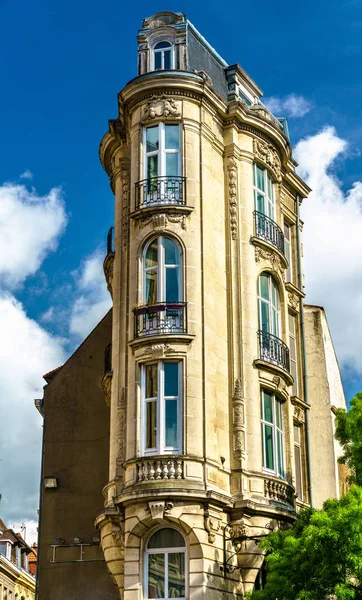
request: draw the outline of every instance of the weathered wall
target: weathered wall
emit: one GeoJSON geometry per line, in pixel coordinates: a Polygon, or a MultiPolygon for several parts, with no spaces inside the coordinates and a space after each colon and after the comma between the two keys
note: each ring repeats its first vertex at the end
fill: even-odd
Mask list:
{"type": "MultiPolygon", "coordinates": [[[[52,562],[52,545],[57,537],[63,538],[65,544],[72,543],[76,536],[90,543],[96,534],[93,523],[103,504],[101,491],[108,479],[109,443],[109,409],[106,404],[101,384],[104,368],[104,351],[111,338],[111,310],[72,356],[45,389],[44,399],[45,424],[43,477],[57,477],[58,489],[41,489],[42,505],[40,521],[39,578],[39,600],[77,599],[81,597],[99,598],[99,589],[102,589],[102,600],[113,600],[119,597],[108,573],[101,549],[97,546],[86,550],[97,562],[52,562]]],[[[66,561],[74,559],[80,554],[79,549],[63,547],[58,557],[66,561]]]]}

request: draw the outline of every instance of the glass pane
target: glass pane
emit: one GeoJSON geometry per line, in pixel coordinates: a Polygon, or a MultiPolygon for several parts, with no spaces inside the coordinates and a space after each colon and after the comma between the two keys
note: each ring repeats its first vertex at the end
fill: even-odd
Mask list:
{"type": "Polygon", "coordinates": [[[284,233],[285,239],[289,241],[290,239],[290,226],[286,223],[284,223],[284,233]]]}
{"type": "Polygon", "coordinates": [[[170,268],[166,268],[166,302],[174,302],[179,300],[179,268],[168,267],[170,268]]]}
{"type": "Polygon", "coordinates": [[[170,69],[171,67],[171,50],[165,50],[164,53],[164,69],[170,69]]]}
{"type": "Polygon", "coordinates": [[[273,432],[272,427],[264,425],[263,427],[265,439],[265,467],[269,469],[274,470],[274,460],[273,437],[273,432]]]}
{"type": "Polygon", "coordinates": [[[278,401],[276,399],[275,403],[276,421],[276,426],[280,429],[282,429],[282,404],[278,401]]]}
{"type": "Polygon", "coordinates": [[[290,335],[295,335],[295,320],[294,316],[289,313],[288,314],[288,319],[289,331],[290,335]]]}
{"type": "Polygon", "coordinates": [[[166,176],[178,176],[178,165],[179,157],[178,153],[166,153],[166,176]]]}
{"type": "Polygon", "coordinates": [[[165,264],[168,265],[178,265],[179,263],[179,253],[177,245],[171,240],[168,238],[164,238],[163,242],[165,251],[165,264]]]}
{"type": "MultiPolygon", "coordinates": [[[[262,331],[270,333],[269,305],[265,302],[259,300],[261,309],[261,315],[259,315],[259,317],[261,316],[261,323],[259,323],[259,327],[260,327],[262,331]]],[[[267,338],[262,342],[268,343],[268,342],[267,338]]]]}
{"type": "Polygon", "coordinates": [[[168,558],[168,598],[179,598],[185,596],[185,553],[169,553],[168,558]]]}
{"type": "MultiPolygon", "coordinates": [[[[150,179],[149,180],[158,176],[158,154],[150,156],[147,159],[147,179],[150,179]]],[[[157,183],[156,181],[152,181],[150,182],[149,183],[149,187],[148,192],[152,192],[156,190],[157,188],[157,183]]]]}
{"type": "Polygon", "coordinates": [[[303,498],[302,480],[301,463],[301,450],[299,446],[295,444],[294,448],[295,458],[295,463],[296,485],[296,492],[298,497],[302,500],[303,498]]]}
{"type": "Polygon", "coordinates": [[[153,398],[157,397],[158,393],[158,369],[157,364],[146,365],[146,385],[145,398],[153,398]]]}
{"type": "Polygon", "coordinates": [[[295,338],[291,336],[290,337],[289,341],[290,359],[293,361],[297,360],[296,359],[296,355],[295,338]]]}
{"type": "Polygon", "coordinates": [[[283,442],[283,437],[281,433],[277,431],[277,442],[278,462],[278,474],[282,476],[284,476],[284,463],[283,442]]]}
{"type": "Polygon", "coordinates": [[[263,169],[256,165],[256,184],[255,184],[258,189],[262,191],[265,191],[264,186],[264,169],[263,169]]]}
{"type": "Polygon", "coordinates": [[[272,333],[274,336],[279,337],[279,314],[277,310],[273,309],[272,310],[272,327],[270,333],[272,333]]]}
{"type": "Polygon", "coordinates": [[[274,222],[275,220],[275,207],[273,202],[269,201],[268,202],[268,206],[267,213],[270,219],[272,219],[274,222]]]}
{"type": "Polygon", "coordinates": [[[259,278],[259,294],[263,299],[268,300],[269,300],[269,284],[268,286],[269,280],[269,276],[265,274],[261,274],[259,278]]]}
{"type": "Polygon", "coordinates": [[[154,56],[155,69],[161,69],[162,52],[156,52],[155,51],[154,56]]]}
{"type": "Polygon", "coordinates": [[[272,397],[269,393],[265,392],[263,392],[264,413],[263,417],[265,421],[270,422],[268,423],[273,423],[272,408],[272,397]]]}
{"type": "Polygon", "coordinates": [[[177,125],[165,125],[165,148],[168,149],[179,149],[179,126],[177,125]]]}
{"type": "Polygon", "coordinates": [[[156,436],[157,430],[156,420],[157,406],[157,401],[151,401],[146,403],[146,449],[156,448],[157,444],[156,436]]]}
{"type": "Polygon", "coordinates": [[[271,279],[271,290],[272,304],[274,307],[278,309],[279,307],[279,295],[277,287],[272,277],[271,279]]]}
{"type": "Polygon", "coordinates": [[[174,396],[178,396],[178,376],[179,362],[165,362],[164,365],[164,393],[165,397],[174,396]]]}
{"type": "Polygon", "coordinates": [[[171,46],[170,42],[164,41],[156,44],[154,48],[155,50],[157,49],[170,48],[171,46]]]}
{"type": "Polygon", "coordinates": [[[148,304],[153,304],[157,302],[157,269],[146,272],[146,280],[145,301],[148,304]]]}
{"type": "Polygon", "coordinates": [[[155,127],[150,127],[146,128],[146,153],[150,152],[157,151],[159,147],[159,133],[158,126],[153,126],[155,127]]]}
{"type": "MultiPolygon", "coordinates": [[[[264,197],[262,194],[257,193],[256,196],[256,210],[261,213],[264,214],[265,214],[265,210],[264,197]]],[[[263,221],[259,222],[259,227],[263,232],[264,225],[263,221]]]]}
{"type": "Polygon", "coordinates": [[[273,199],[273,195],[272,182],[268,174],[267,176],[268,194],[269,198],[272,199],[273,199]]]}
{"type": "Polygon", "coordinates": [[[169,528],[165,528],[157,531],[152,535],[148,543],[148,549],[161,548],[181,548],[185,547],[185,543],[183,537],[177,530],[169,528]]]}
{"type": "Polygon", "coordinates": [[[176,398],[175,400],[166,400],[165,403],[166,406],[165,411],[166,412],[165,419],[165,446],[170,447],[176,448],[178,444],[177,443],[177,406],[178,402],[176,398]]]}
{"type": "Polygon", "coordinates": [[[146,257],[145,266],[146,268],[158,266],[158,241],[156,238],[149,246],[146,253],[146,257]]]}
{"type": "Polygon", "coordinates": [[[148,599],[163,599],[165,596],[165,554],[149,554],[148,559],[148,599]]]}

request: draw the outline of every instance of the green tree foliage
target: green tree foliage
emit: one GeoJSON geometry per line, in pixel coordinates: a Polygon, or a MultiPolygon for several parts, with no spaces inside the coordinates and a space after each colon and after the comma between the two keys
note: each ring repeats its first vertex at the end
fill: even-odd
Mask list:
{"type": "Polygon", "coordinates": [[[359,392],[351,401],[350,409],[347,413],[344,409],[337,409],[336,414],[336,427],[335,436],[342,446],[344,454],[339,460],[339,462],[347,465],[350,470],[350,481],[362,487],[362,392],[359,392]]]}
{"type": "Polygon", "coordinates": [[[261,545],[266,551],[267,582],[264,590],[252,593],[252,600],[362,600],[362,545],[362,488],[354,485],[341,500],[330,499],[325,502],[322,510],[307,509],[301,512],[293,528],[285,531],[276,531],[263,540],[261,545]]]}

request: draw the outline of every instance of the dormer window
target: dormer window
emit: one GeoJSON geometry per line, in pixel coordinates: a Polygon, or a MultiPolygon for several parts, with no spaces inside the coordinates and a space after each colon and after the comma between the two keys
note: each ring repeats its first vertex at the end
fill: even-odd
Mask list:
{"type": "Polygon", "coordinates": [[[154,70],[168,70],[173,68],[173,47],[171,43],[166,41],[157,43],[154,47],[154,70]]]}

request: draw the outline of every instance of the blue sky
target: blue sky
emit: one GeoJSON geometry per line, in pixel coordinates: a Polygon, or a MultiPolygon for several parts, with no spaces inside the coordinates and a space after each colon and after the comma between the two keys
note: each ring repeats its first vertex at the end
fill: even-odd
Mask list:
{"type": "Polygon", "coordinates": [[[362,305],[362,279],[358,264],[361,248],[358,239],[362,194],[356,185],[352,196],[348,192],[361,178],[362,127],[362,0],[305,2],[292,5],[288,2],[221,3],[213,1],[197,3],[136,3],[104,2],[88,1],[0,0],[0,43],[2,91],[0,95],[0,201],[13,193],[10,233],[0,219],[0,233],[3,237],[3,260],[13,266],[13,278],[0,258],[0,295],[8,312],[7,323],[14,317],[24,334],[22,346],[29,353],[21,356],[21,347],[11,363],[24,372],[23,389],[13,390],[6,376],[12,370],[8,365],[0,374],[1,403],[14,401],[12,410],[2,408],[10,426],[18,423],[20,407],[29,412],[33,434],[27,446],[12,438],[0,445],[0,467],[7,476],[0,480],[0,491],[4,496],[0,511],[12,521],[35,518],[39,455],[40,421],[32,406],[33,397],[41,395],[42,375],[70,353],[109,304],[109,298],[100,285],[101,263],[107,231],[113,220],[113,197],[98,158],[98,145],[107,128],[107,119],[116,117],[117,93],[136,74],[137,56],[136,34],[144,17],[161,10],[182,10],[229,64],[239,62],[280,110],[278,116],[288,116],[293,146],[307,137],[306,145],[298,147],[303,176],[314,182],[317,196],[309,201],[304,217],[315,224],[305,231],[307,301],[325,305],[342,367],[347,398],[362,389],[362,318],[356,308],[355,319],[345,323],[349,311],[339,309],[344,304],[362,305]],[[17,456],[29,448],[34,456],[24,472],[29,486],[29,503],[25,506],[10,501],[10,491],[16,488],[12,455],[17,456]],[[43,203],[48,216],[42,221],[34,211],[24,216],[23,207],[43,203]],[[308,108],[294,117],[290,102],[291,93],[308,108]],[[28,241],[20,224],[28,221],[36,234],[28,241]],[[329,253],[320,251],[321,238],[331,245],[329,253]],[[352,256],[354,261],[347,274],[343,263],[352,256]],[[34,346],[39,349],[39,362],[33,361],[34,346]],[[335,278],[328,275],[338,262],[335,278]],[[321,165],[322,176],[316,172],[316,165],[321,165]],[[13,258],[17,251],[24,257],[13,258]],[[313,263],[318,255],[318,269],[313,263]]]}

